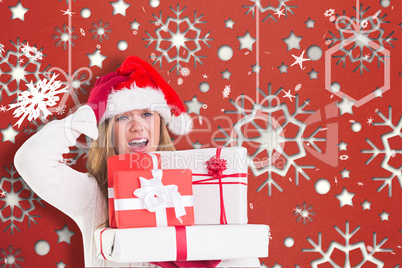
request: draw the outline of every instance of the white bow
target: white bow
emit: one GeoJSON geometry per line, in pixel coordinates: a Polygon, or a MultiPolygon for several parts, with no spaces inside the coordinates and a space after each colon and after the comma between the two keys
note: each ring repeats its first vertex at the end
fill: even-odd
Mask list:
{"type": "Polygon", "coordinates": [[[133,194],[143,201],[144,206],[148,211],[153,212],[157,212],[160,210],[165,210],[169,203],[173,203],[175,211],[176,218],[182,223],[181,217],[187,214],[186,213],[182,197],[178,191],[178,185],[162,185],[162,174],[159,172],[153,172],[154,177],[148,180],[148,179],[139,176],[141,188],[136,189],[133,194]]]}

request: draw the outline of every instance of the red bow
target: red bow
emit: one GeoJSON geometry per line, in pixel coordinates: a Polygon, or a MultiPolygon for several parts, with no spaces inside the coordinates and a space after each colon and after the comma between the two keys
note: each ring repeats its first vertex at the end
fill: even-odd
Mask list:
{"type": "Polygon", "coordinates": [[[208,175],[213,176],[214,179],[218,179],[222,177],[222,172],[227,169],[227,161],[223,159],[222,158],[221,160],[219,155],[215,156],[214,156],[209,160],[204,163],[207,165],[208,173],[208,175]]]}

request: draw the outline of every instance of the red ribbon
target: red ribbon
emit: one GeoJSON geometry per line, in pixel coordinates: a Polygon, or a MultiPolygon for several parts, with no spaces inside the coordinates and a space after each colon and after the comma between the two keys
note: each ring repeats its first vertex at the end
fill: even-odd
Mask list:
{"type": "Polygon", "coordinates": [[[108,229],[105,229],[101,231],[100,234],[100,248],[101,254],[106,261],[106,257],[104,256],[102,244],[102,233],[108,229]]]}
{"type": "MultiPolygon", "coordinates": [[[[223,171],[227,169],[227,161],[220,158],[222,147],[218,147],[215,156],[211,157],[212,158],[204,163],[207,165],[208,175],[212,176],[212,178],[197,181],[193,181],[193,185],[202,184],[219,184],[220,196],[220,208],[221,212],[220,217],[220,224],[227,224],[227,220],[226,215],[223,194],[223,184],[237,184],[248,185],[243,182],[222,182],[222,178],[229,177],[247,177],[247,173],[239,173],[229,174],[223,175],[223,171]],[[218,180],[218,182],[211,182],[211,180],[218,180]]],[[[194,174],[193,172],[193,176],[205,176],[205,174],[194,174]]]]}
{"type": "Polygon", "coordinates": [[[180,261],[188,259],[187,258],[187,247],[186,230],[185,226],[175,226],[176,232],[176,243],[177,255],[176,260],[180,261]]]}

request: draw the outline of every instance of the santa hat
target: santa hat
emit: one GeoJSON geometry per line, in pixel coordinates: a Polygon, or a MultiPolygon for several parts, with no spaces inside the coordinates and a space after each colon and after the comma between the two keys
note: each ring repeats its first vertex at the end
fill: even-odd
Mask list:
{"type": "Polygon", "coordinates": [[[184,105],[175,91],[152,66],[145,61],[135,56],[129,56],[118,69],[117,73],[122,76],[127,76],[128,80],[118,84],[113,88],[108,98],[108,106],[104,115],[101,119],[100,123],[107,119],[134,109],[147,109],[155,111],[163,118],[169,129],[174,135],[183,135],[190,132],[193,126],[192,118],[185,112],[184,105]]]}

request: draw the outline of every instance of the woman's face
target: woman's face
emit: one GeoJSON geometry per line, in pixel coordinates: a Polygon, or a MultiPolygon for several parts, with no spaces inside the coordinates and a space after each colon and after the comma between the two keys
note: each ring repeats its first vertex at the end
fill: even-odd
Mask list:
{"type": "Polygon", "coordinates": [[[159,144],[160,136],[160,115],[156,112],[146,109],[141,110],[133,110],[122,114],[115,117],[114,134],[114,142],[117,154],[134,153],[140,152],[145,153],[156,151],[159,144]]]}

